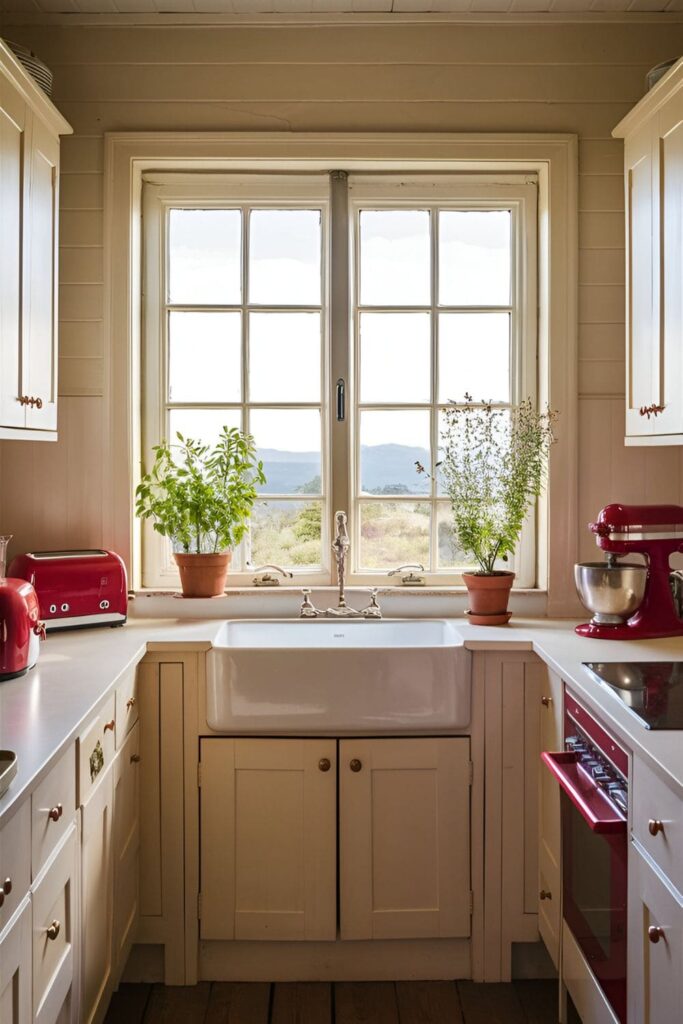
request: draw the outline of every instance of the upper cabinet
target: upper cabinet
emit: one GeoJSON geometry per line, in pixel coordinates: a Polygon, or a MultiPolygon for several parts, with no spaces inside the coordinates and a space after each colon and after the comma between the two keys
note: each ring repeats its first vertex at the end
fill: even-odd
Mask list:
{"type": "Polygon", "coordinates": [[[0,438],[57,440],[57,276],[59,157],[59,137],[72,129],[0,40],[0,438]]]}
{"type": "Polygon", "coordinates": [[[683,444],[683,250],[683,62],[682,58],[614,129],[613,135],[625,141],[626,281],[626,445],[683,444]]]}

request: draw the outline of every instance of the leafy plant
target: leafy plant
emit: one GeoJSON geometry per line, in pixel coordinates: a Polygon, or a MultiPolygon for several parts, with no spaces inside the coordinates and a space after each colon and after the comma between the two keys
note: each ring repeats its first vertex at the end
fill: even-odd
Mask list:
{"type": "MultiPolygon", "coordinates": [[[[441,480],[451,502],[454,532],[460,547],[473,556],[482,575],[496,575],[496,560],[505,560],[514,552],[528,510],[541,493],[545,480],[550,449],[555,440],[552,427],[558,415],[549,409],[538,413],[529,398],[509,408],[497,408],[491,402],[474,403],[472,396],[465,394],[465,404],[450,403],[445,412],[445,422],[441,435],[443,457],[438,465],[441,480]]],[[[425,467],[416,462],[418,472],[426,473],[425,467]]]]}
{"type": "Polygon", "coordinates": [[[266,483],[262,462],[257,460],[254,438],[238,429],[224,426],[214,447],[176,433],[178,444],[169,444],[166,440],[154,447],[154,463],[151,471],[143,476],[136,490],[136,514],[143,519],[152,519],[154,531],[172,540],[174,549],[184,552],[205,553],[223,551],[235,547],[245,534],[253,506],[258,497],[257,486],[266,483]]]}

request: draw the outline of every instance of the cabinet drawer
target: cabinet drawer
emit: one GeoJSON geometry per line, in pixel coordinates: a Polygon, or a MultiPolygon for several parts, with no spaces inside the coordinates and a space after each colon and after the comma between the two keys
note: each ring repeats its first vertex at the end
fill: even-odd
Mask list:
{"type": "Polygon", "coordinates": [[[4,1024],[31,1024],[32,1017],[31,996],[31,904],[28,895],[11,925],[0,937],[0,1021],[4,1024]]]}
{"type": "Polygon", "coordinates": [[[79,804],[83,805],[98,779],[112,763],[115,750],[115,729],[116,725],[115,708],[115,694],[112,694],[105,705],[86,728],[79,738],[78,749],[79,804]]]}
{"type": "Polygon", "coordinates": [[[76,892],[78,872],[77,828],[72,822],[63,841],[36,881],[33,891],[33,1002],[34,1024],[54,1024],[69,994],[74,977],[74,929],[76,925],[76,892]]]}
{"type": "Polygon", "coordinates": [[[72,745],[57,763],[53,766],[48,775],[35,790],[31,798],[31,852],[32,878],[36,877],[52,852],[66,833],[72,821],[76,805],[76,780],[75,745],[72,745]]]}
{"type": "Polygon", "coordinates": [[[679,891],[683,893],[683,802],[652,770],[636,758],[633,767],[633,806],[632,827],[634,835],[659,867],[679,891]]]}
{"type": "Polygon", "coordinates": [[[138,720],[137,666],[128,671],[116,689],[115,701],[116,743],[117,749],[123,745],[126,736],[138,720]]]}
{"type": "Polygon", "coordinates": [[[0,931],[4,928],[27,893],[30,885],[30,801],[26,800],[15,814],[0,830],[0,884],[3,890],[0,911],[0,931]]]}

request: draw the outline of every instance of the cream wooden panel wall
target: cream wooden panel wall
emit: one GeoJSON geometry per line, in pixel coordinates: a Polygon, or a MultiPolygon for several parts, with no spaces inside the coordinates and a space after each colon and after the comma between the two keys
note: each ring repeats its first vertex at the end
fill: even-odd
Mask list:
{"type": "MultiPolygon", "coordinates": [[[[108,130],[188,130],[569,131],[580,135],[580,524],[608,500],[682,500],[683,460],[677,449],[624,449],[622,442],[624,312],[622,146],[609,138],[612,127],[641,96],[646,69],[683,50],[683,26],[662,15],[659,21],[633,24],[514,24],[297,27],[171,27],[17,26],[4,29],[4,35],[31,46],[55,71],[55,100],[76,131],[63,145],[61,286],[60,441],[56,446],[7,443],[3,446],[0,526],[17,534],[15,551],[28,545],[107,543],[102,533],[100,448],[103,381],[102,280],[102,134],[108,130]]],[[[593,553],[591,539],[582,531],[583,556],[593,553]]]]}

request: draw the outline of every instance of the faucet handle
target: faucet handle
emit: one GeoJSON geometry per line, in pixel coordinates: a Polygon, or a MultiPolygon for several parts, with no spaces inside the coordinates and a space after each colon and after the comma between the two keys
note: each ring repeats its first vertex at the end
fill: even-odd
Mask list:
{"type": "Polygon", "coordinates": [[[381,610],[377,598],[379,589],[375,587],[370,589],[371,600],[369,605],[360,613],[366,618],[381,618],[382,616],[381,610]]]}
{"type": "Polygon", "coordinates": [[[313,618],[321,614],[312,603],[310,598],[311,592],[311,588],[303,588],[301,592],[303,597],[303,599],[299,615],[300,618],[313,618]]]}

